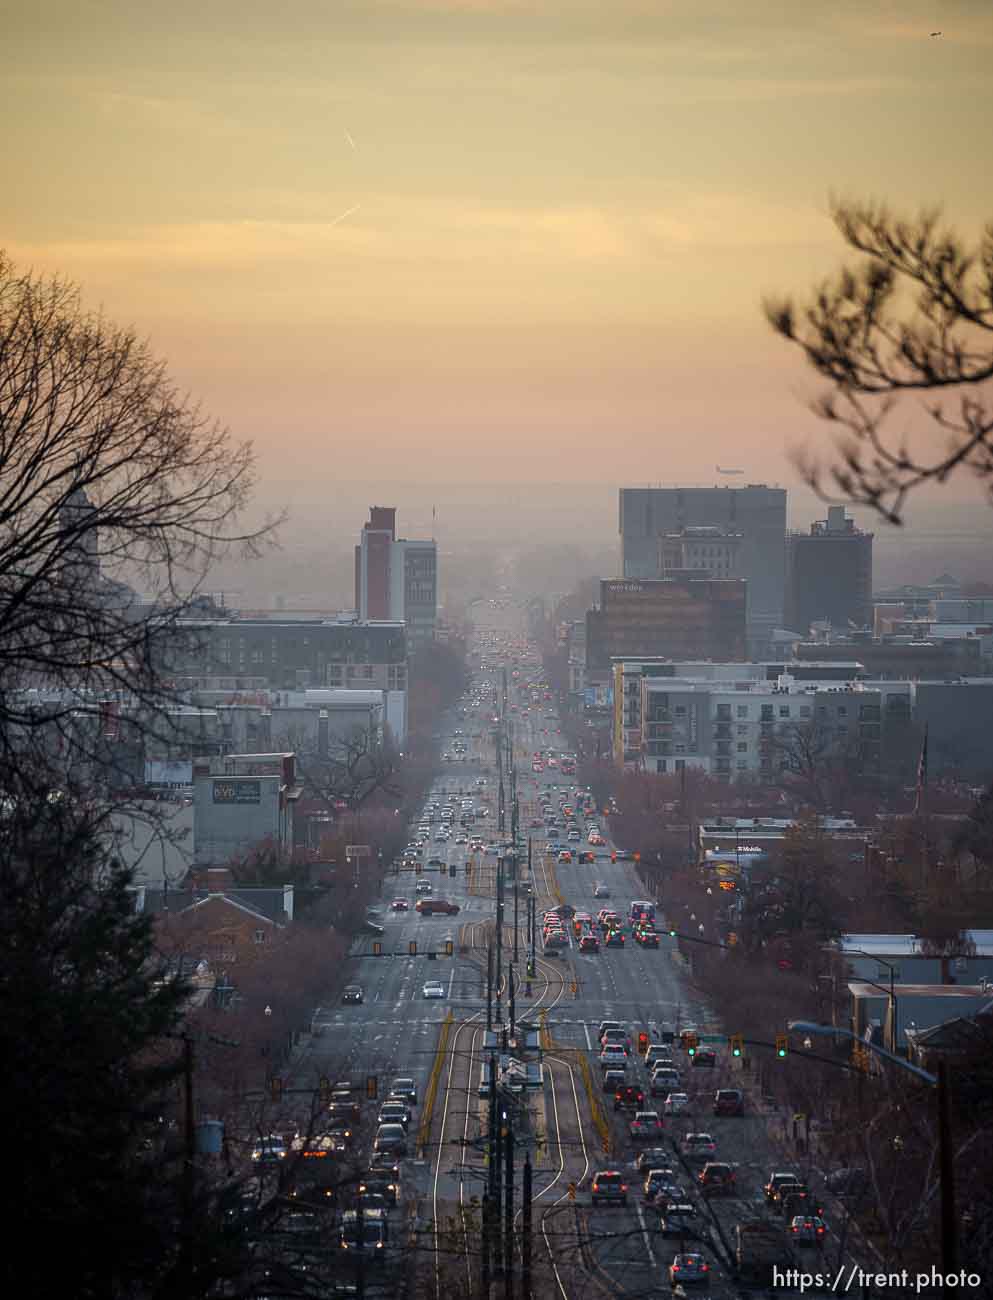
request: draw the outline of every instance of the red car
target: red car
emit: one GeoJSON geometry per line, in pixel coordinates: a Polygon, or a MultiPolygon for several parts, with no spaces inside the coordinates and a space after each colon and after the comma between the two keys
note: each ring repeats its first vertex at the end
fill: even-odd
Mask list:
{"type": "Polygon", "coordinates": [[[391,905],[393,911],[397,912],[409,910],[409,901],[404,898],[395,898],[391,905]]]}
{"type": "Polygon", "coordinates": [[[459,905],[444,899],[432,898],[422,898],[416,903],[415,908],[423,917],[438,913],[449,915],[456,915],[460,910],[459,905]]]}
{"type": "Polygon", "coordinates": [[[599,941],[595,935],[589,934],[584,934],[580,940],[579,945],[580,952],[599,952],[599,941]]]}

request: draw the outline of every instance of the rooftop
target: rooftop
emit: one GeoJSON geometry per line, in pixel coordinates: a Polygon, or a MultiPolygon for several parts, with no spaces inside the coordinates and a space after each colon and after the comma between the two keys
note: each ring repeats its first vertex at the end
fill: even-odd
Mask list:
{"type": "MultiPolygon", "coordinates": [[[[954,999],[992,997],[993,989],[986,985],[911,984],[901,983],[895,986],[895,995],[898,999],[913,996],[954,999]]],[[[851,980],[848,985],[849,992],[856,998],[885,998],[889,995],[881,986],[871,983],[851,980]]]]}
{"type": "MultiPolygon", "coordinates": [[[[835,943],[840,952],[854,955],[920,957],[929,956],[922,941],[918,936],[910,934],[890,934],[871,933],[867,934],[844,934],[835,943]]],[[[993,930],[966,930],[962,936],[970,949],[974,944],[976,956],[993,956],[993,930]]]]}

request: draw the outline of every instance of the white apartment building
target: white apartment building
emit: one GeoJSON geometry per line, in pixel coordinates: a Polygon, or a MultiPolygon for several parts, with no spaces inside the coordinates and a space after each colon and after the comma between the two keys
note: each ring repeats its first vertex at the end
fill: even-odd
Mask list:
{"type": "Polygon", "coordinates": [[[731,782],[741,779],[777,780],[783,759],[782,740],[793,729],[817,729],[821,739],[842,749],[855,744],[867,766],[878,764],[884,710],[893,708],[891,697],[902,697],[904,717],[910,715],[911,683],[827,680],[798,680],[784,672],[774,679],[767,679],[768,664],[673,665],[679,676],[647,676],[644,664],[627,662],[615,665],[613,756],[617,765],[665,775],[689,767],[731,782]]]}

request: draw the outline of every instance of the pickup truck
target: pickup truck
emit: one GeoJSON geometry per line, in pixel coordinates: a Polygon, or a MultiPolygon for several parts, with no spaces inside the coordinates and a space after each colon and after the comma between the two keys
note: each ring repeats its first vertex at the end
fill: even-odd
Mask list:
{"type": "Polygon", "coordinates": [[[459,905],[444,899],[424,897],[416,903],[415,909],[422,917],[435,914],[456,915],[460,910],[459,905]]]}

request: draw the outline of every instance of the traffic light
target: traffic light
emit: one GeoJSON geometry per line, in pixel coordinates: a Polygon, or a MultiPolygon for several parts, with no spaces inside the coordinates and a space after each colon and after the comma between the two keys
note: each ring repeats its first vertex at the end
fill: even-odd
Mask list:
{"type": "Polygon", "coordinates": [[[415,874],[422,874],[422,864],[419,860],[415,864],[415,874]]]}
{"type": "Polygon", "coordinates": [[[741,1034],[731,1035],[730,1042],[731,1057],[738,1058],[742,1057],[744,1042],[741,1034]]]}
{"type": "Polygon", "coordinates": [[[279,1076],[273,1075],[270,1079],[270,1097],[273,1102],[278,1102],[282,1099],[283,1085],[283,1081],[279,1076]]]}
{"type": "Polygon", "coordinates": [[[775,1049],[777,1058],[782,1059],[788,1055],[788,1035],[784,1033],[776,1034],[775,1045],[775,1049]]]}
{"type": "Polygon", "coordinates": [[[416,940],[410,940],[409,943],[409,956],[417,956],[417,944],[416,940]]]}
{"type": "Polygon", "coordinates": [[[695,1033],[684,1034],[684,1043],[686,1048],[687,1054],[691,1057],[695,1056],[698,1044],[698,1039],[695,1033]]]}
{"type": "Polygon", "coordinates": [[[573,996],[576,996],[578,992],[578,984],[576,981],[572,981],[570,985],[570,991],[573,996]]]}
{"type": "Polygon", "coordinates": [[[366,1095],[368,1099],[376,1100],[378,1096],[378,1076],[367,1076],[366,1081],[366,1095]]]}
{"type": "Polygon", "coordinates": [[[636,863],[640,862],[641,858],[640,852],[636,851],[633,855],[633,861],[636,863]]]}
{"type": "Polygon", "coordinates": [[[374,956],[382,956],[382,943],[379,941],[374,941],[372,947],[372,951],[374,956]]]}
{"type": "Polygon", "coordinates": [[[528,978],[534,978],[535,974],[535,961],[529,957],[527,964],[526,971],[528,978]]]}
{"type": "Polygon", "coordinates": [[[332,1088],[330,1080],[327,1076],[321,1076],[319,1080],[319,1098],[322,1105],[329,1105],[332,1094],[332,1088]]]}
{"type": "Polygon", "coordinates": [[[457,868],[456,864],[454,862],[449,865],[449,877],[455,877],[457,868]]]}
{"type": "Polygon", "coordinates": [[[454,945],[453,940],[447,940],[445,944],[445,955],[452,958],[454,950],[454,945]]]}
{"type": "Polygon", "coordinates": [[[639,1054],[643,1055],[647,1054],[649,1043],[649,1035],[643,1031],[639,1031],[638,1036],[637,1045],[639,1054]]]}
{"type": "Polygon", "coordinates": [[[675,938],[677,934],[676,928],[670,928],[668,932],[670,937],[675,938]]]}
{"type": "Polygon", "coordinates": [[[611,855],[611,862],[616,864],[617,860],[617,852],[612,850],[611,855]]]}

